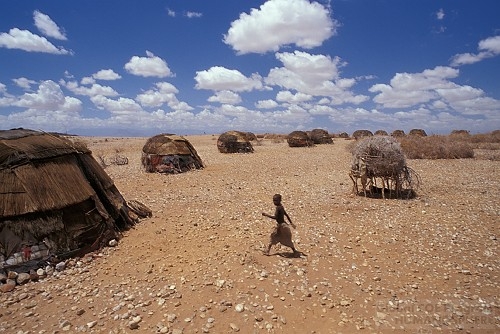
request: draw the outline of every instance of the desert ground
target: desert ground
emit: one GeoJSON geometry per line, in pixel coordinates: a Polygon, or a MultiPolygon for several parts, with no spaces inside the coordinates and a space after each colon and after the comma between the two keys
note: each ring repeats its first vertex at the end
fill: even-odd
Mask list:
{"type": "Polygon", "coordinates": [[[445,160],[408,160],[407,164],[420,175],[421,183],[414,199],[380,199],[353,195],[349,175],[351,155],[346,148],[352,141],[336,138],[333,144],[304,148],[290,148],[285,141],[262,140],[251,154],[224,154],[217,152],[216,135],[186,136],[206,164],[205,169],[172,175],[146,173],[140,165],[141,150],[147,138],[110,138],[82,137],[95,156],[111,157],[117,153],[130,159],[128,165],[111,165],[105,168],[126,200],[138,200],[151,209],[153,214],[125,232],[116,247],[107,247],[67,263],[67,269],[42,280],[19,286],[12,292],[0,294],[0,333],[236,333],[500,333],[500,258],[498,253],[500,234],[500,161],[469,159],[445,160]],[[292,231],[295,244],[303,256],[293,257],[289,248],[274,246],[269,257],[262,254],[275,223],[261,212],[274,213],[272,195],[282,193],[284,207],[298,228],[292,231]]]}

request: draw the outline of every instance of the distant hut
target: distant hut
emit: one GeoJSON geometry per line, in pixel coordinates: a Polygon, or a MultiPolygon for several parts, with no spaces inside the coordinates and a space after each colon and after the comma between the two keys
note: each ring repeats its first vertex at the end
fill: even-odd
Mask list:
{"type": "Polygon", "coordinates": [[[202,169],[204,165],[196,150],[186,138],[173,134],[159,134],[148,139],[143,147],[141,160],[143,166],[147,172],[154,172],[175,174],[184,172],[195,169],[202,169]]]}
{"type": "Polygon", "coordinates": [[[405,137],[405,132],[402,130],[394,130],[391,134],[391,136],[396,138],[405,137]]]}
{"type": "Polygon", "coordinates": [[[257,135],[253,134],[255,133],[249,132],[245,132],[246,137],[248,141],[253,142],[251,141],[256,141],[258,140],[257,135]]]}
{"type": "Polygon", "coordinates": [[[377,136],[386,136],[388,135],[387,131],[383,130],[379,130],[375,131],[374,135],[377,136]]]}
{"type": "Polygon", "coordinates": [[[224,153],[253,153],[254,151],[253,147],[249,138],[249,133],[240,131],[227,131],[219,136],[217,141],[217,145],[219,152],[224,153]]]}
{"type": "Polygon", "coordinates": [[[62,257],[82,254],[99,248],[112,239],[120,238],[120,232],[128,228],[137,222],[137,217],[132,212],[111,179],[96,160],[92,157],[91,152],[84,144],[73,142],[59,135],[25,129],[0,130],[0,264],[5,261],[6,265],[15,266],[26,260],[46,257],[50,254],[62,257]],[[31,245],[31,254],[28,259],[22,259],[20,253],[22,245],[31,245]]]}
{"type": "Polygon", "coordinates": [[[313,141],[305,131],[292,131],[287,137],[287,142],[290,148],[291,147],[309,147],[314,146],[314,142],[313,141]]]}
{"type": "Polygon", "coordinates": [[[411,129],[409,133],[409,135],[419,136],[424,137],[428,136],[427,135],[425,131],[426,130],[420,129],[411,129]]]}
{"type": "Polygon", "coordinates": [[[468,137],[470,134],[471,133],[467,130],[463,130],[463,129],[461,130],[452,130],[450,134],[450,135],[455,136],[459,136],[468,137]]]}
{"type": "Polygon", "coordinates": [[[352,137],[356,139],[357,140],[361,139],[365,137],[369,137],[373,136],[373,133],[371,131],[367,130],[357,130],[353,132],[352,137]]]}
{"type": "Polygon", "coordinates": [[[338,137],[341,138],[347,139],[349,138],[349,134],[346,132],[342,132],[338,134],[338,137]]]}
{"type": "Polygon", "coordinates": [[[329,133],[326,130],[322,129],[314,129],[310,132],[310,136],[313,141],[314,144],[332,144],[333,140],[329,133]]]}

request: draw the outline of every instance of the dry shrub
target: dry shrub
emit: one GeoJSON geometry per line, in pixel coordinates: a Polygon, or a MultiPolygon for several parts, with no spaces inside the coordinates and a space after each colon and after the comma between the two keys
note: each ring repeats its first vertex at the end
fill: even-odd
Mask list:
{"type": "Polygon", "coordinates": [[[471,143],[475,144],[486,143],[500,143],[500,130],[496,130],[494,131],[489,133],[483,134],[479,134],[471,135],[468,139],[471,143]]]}
{"type": "Polygon", "coordinates": [[[256,139],[253,143],[254,146],[263,146],[264,142],[264,140],[262,139],[256,139]]]}
{"type": "Polygon", "coordinates": [[[416,135],[417,136],[409,136],[398,138],[401,144],[401,147],[408,159],[449,159],[472,158],[474,157],[474,152],[472,146],[467,142],[459,139],[455,136],[445,136],[435,135],[424,137],[416,135]]]}
{"type": "Polygon", "coordinates": [[[285,140],[284,138],[280,137],[276,137],[272,139],[271,138],[271,142],[274,144],[280,144],[284,142],[285,140]]]}
{"type": "Polygon", "coordinates": [[[287,137],[287,135],[283,134],[279,134],[267,133],[263,136],[264,139],[275,140],[281,140],[282,143],[287,137]]]}

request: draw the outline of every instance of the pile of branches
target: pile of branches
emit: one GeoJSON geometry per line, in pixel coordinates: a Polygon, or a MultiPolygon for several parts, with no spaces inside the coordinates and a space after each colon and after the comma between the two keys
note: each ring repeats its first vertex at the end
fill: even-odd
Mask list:
{"type": "Polygon", "coordinates": [[[108,158],[102,154],[97,154],[97,157],[100,163],[101,167],[105,168],[111,165],[126,165],[130,162],[126,156],[121,156],[123,155],[116,154],[113,156],[108,158]]]}
{"type": "Polygon", "coordinates": [[[357,143],[352,149],[353,161],[352,160],[351,172],[360,177],[369,180],[370,190],[376,190],[376,178],[382,179],[382,186],[381,190],[383,197],[387,185],[390,195],[394,189],[397,198],[405,194],[409,197],[415,197],[415,190],[419,184],[419,177],[417,173],[406,165],[406,159],[399,143],[396,139],[390,136],[374,136],[365,138],[357,143]]]}

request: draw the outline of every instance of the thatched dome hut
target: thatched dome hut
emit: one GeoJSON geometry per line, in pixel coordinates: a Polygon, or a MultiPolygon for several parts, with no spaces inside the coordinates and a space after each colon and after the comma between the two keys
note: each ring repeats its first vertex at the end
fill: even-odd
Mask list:
{"type": "Polygon", "coordinates": [[[4,262],[8,265],[17,265],[26,260],[52,255],[67,256],[86,253],[102,246],[110,240],[119,237],[119,233],[134,224],[137,219],[129,209],[125,200],[101,166],[92,156],[90,150],[83,144],[75,143],[61,136],[53,134],[24,129],[0,130],[0,263],[4,262]],[[29,259],[23,259],[19,253],[22,245],[31,245],[31,254],[29,259]]]}
{"type": "Polygon", "coordinates": [[[358,140],[365,137],[369,137],[373,136],[373,133],[369,130],[357,130],[353,132],[352,137],[358,140]]]}
{"type": "Polygon", "coordinates": [[[170,173],[172,174],[185,172],[194,169],[200,169],[204,167],[202,160],[195,149],[188,140],[181,136],[170,134],[159,134],[148,139],[143,147],[141,160],[144,168],[148,172],[170,173]]]}
{"type": "Polygon", "coordinates": [[[219,136],[217,141],[217,145],[219,152],[224,153],[253,153],[254,150],[249,138],[253,138],[251,135],[249,136],[250,133],[239,131],[227,131],[219,136]]]}
{"type": "Polygon", "coordinates": [[[338,137],[341,138],[347,139],[349,138],[349,134],[346,132],[342,132],[338,134],[338,137]]]}
{"type": "Polygon", "coordinates": [[[405,132],[402,130],[394,130],[391,134],[392,137],[396,137],[397,138],[401,137],[405,137],[405,132]]]}
{"type": "Polygon", "coordinates": [[[314,144],[332,144],[333,140],[329,133],[326,130],[322,129],[313,129],[309,134],[311,139],[313,140],[314,144]]]}
{"type": "Polygon", "coordinates": [[[287,137],[287,141],[289,146],[292,147],[307,147],[314,146],[314,142],[313,141],[305,131],[292,131],[287,137]]]}
{"type": "Polygon", "coordinates": [[[426,137],[427,135],[425,131],[426,130],[420,129],[411,129],[409,133],[409,135],[417,136],[426,137]]]}
{"type": "Polygon", "coordinates": [[[383,130],[379,130],[375,131],[374,135],[377,136],[386,136],[388,135],[387,131],[383,130]]]}

